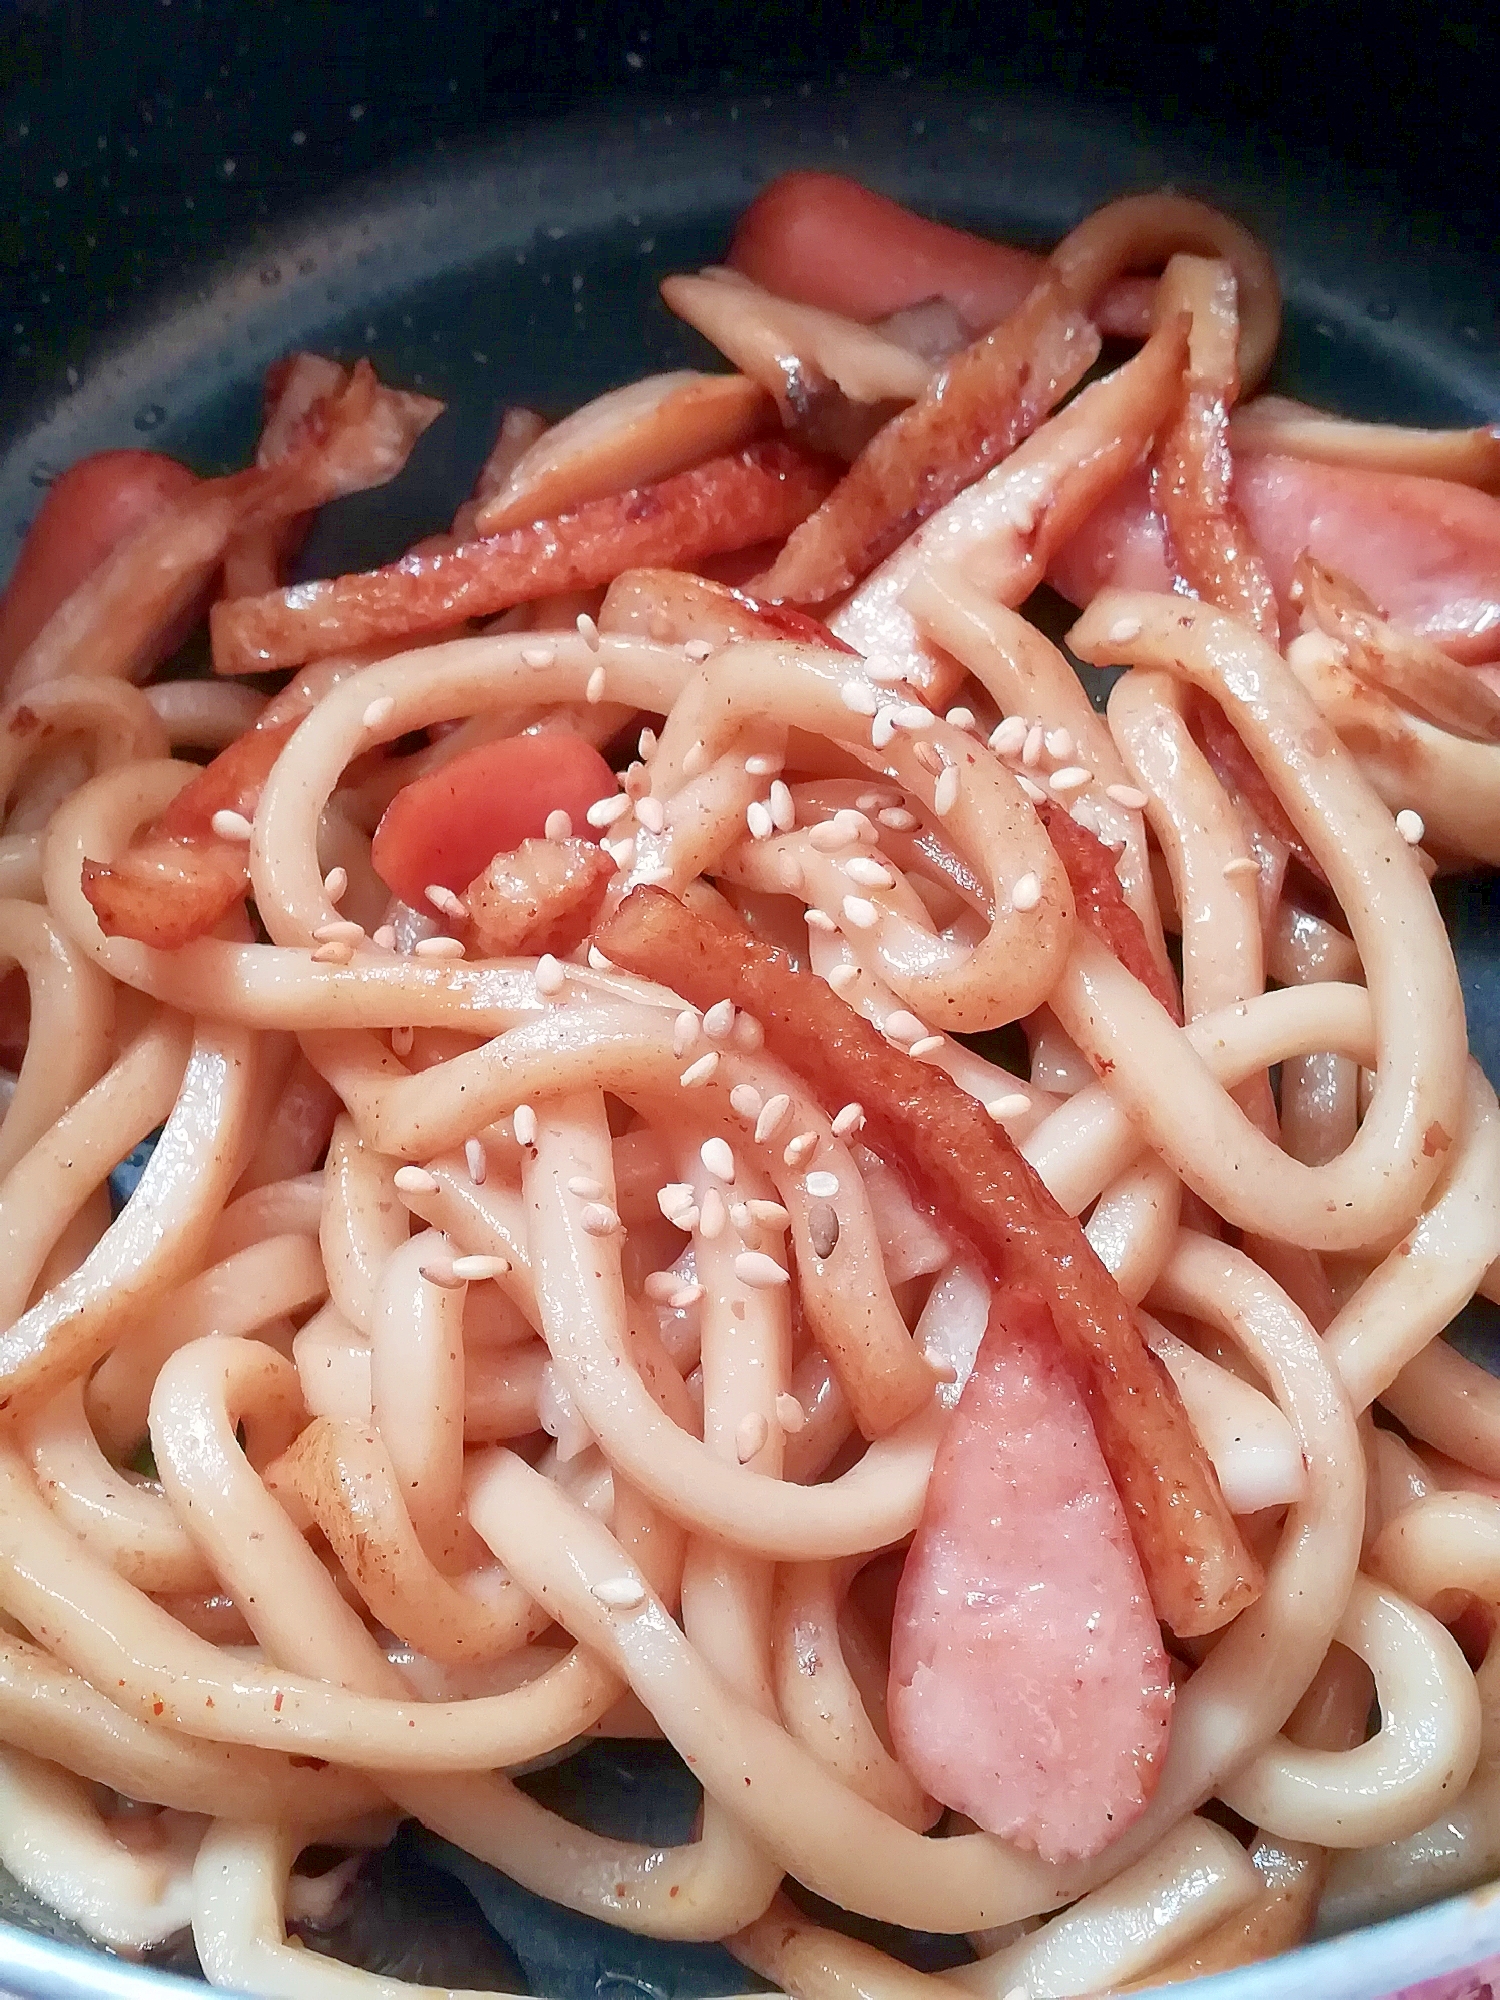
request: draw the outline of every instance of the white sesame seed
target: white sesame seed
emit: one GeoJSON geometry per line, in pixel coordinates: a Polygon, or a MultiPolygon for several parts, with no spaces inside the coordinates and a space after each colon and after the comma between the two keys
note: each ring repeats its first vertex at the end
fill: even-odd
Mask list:
{"type": "Polygon", "coordinates": [[[678,1275],[668,1270],[648,1272],[643,1283],[643,1291],[648,1300],[658,1304],[668,1304],[682,1282],[678,1275]]]}
{"type": "Polygon", "coordinates": [[[769,806],[773,823],[780,832],[789,832],[794,828],[796,821],[796,807],[789,787],[779,778],[772,782],[770,789],[769,806]]]}
{"type": "Polygon", "coordinates": [[[946,816],[957,803],[961,780],[959,768],[955,765],[948,765],[938,776],[934,790],[933,808],[939,817],[946,816]]]}
{"type": "Polygon", "coordinates": [[[789,1096],[778,1093],[767,1100],[756,1121],[754,1137],[757,1144],[765,1144],[772,1138],[784,1123],[791,1110],[791,1100],[789,1096]]]}
{"type": "Polygon", "coordinates": [[[770,753],[757,753],[745,759],[744,768],[748,775],[759,777],[776,777],[784,767],[784,760],[781,756],[770,753]]]}
{"type": "Polygon", "coordinates": [[[576,1198],[585,1201],[600,1201],[605,1198],[607,1191],[604,1185],[595,1178],[583,1175],[571,1176],[566,1183],[567,1191],[576,1198]]]}
{"type": "Polygon", "coordinates": [[[886,1014],[882,1030],[889,1038],[908,1045],[926,1035],[928,1031],[924,1023],[909,1010],[897,1008],[886,1014]]]}
{"type": "Polygon", "coordinates": [[[885,827],[893,831],[904,832],[913,830],[918,824],[916,817],[908,811],[902,808],[885,807],[878,812],[879,821],[885,827]]]}
{"type": "Polygon", "coordinates": [[[699,1231],[706,1240],[716,1240],[728,1226],[729,1219],[728,1208],[722,1195],[716,1187],[709,1187],[703,1196],[700,1208],[699,1231]]]}
{"type": "Polygon", "coordinates": [[[471,1137],[465,1143],[465,1158],[467,1171],[471,1182],[476,1185],[483,1185],[487,1179],[488,1163],[486,1150],[482,1141],[476,1137],[471,1137]]]}
{"type": "Polygon", "coordinates": [[[382,729],[395,713],[395,699],[386,695],[371,701],[363,711],[362,722],[365,729],[373,732],[382,729]]]}
{"type": "Polygon", "coordinates": [[[976,719],[972,711],[968,707],[958,706],[947,711],[945,719],[949,725],[962,731],[972,731],[977,727],[976,719]]]}
{"type": "MultiPolygon", "coordinates": [[[[698,1303],[704,1296],[704,1287],[695,1282],[680,1286],[673,1292],[668,1302],[674,1310],[685,1310],[698,1303]]],[[[696,1222],[696,1210],[694,1216],[696,1222]]]]}
{"type": "Polygon", "coordinates": [[[838,927],[836,921],[822,909],[814,905],[809,905],[804,912],[804,920],[810,928],[828,934],[836,933],[838,927]]]}
{"type": "Polygon", "coordinates": [[[682,766],[684,775],[690,778],[700,774],[706,766],[708,760],[706,746],[700,738],[691,744],[683,757],[682,766]]]}
{"type": "Polygon", "coordinates": [[[413,947],[413,954],[419,958],[438,960],[451,960],[462,959],[465,955],[465,947],[460,939],[444,936],[434,936],[419,940],[413,947]]]}
{"type": "Polygon", "coordinates": [[[1073,740],[1070,731],[1063,727],[1059,727],[1045,733],[1045,746],[1048,754],[1061,763],[1072,757],[1074,750],[1073,740]]]}
{"type": "Polygon", "coordinates": [[[743,1417],[737,1427],[735,1438],[736,1455],[739,1462],[745,1464],[763,1450],[769,1438],[769,1425],[764,1415],[758,1412],[752,1412],[743,1417]]]}
{"type": "Polygon", "coordinates": [[[445,915],[460,918],[467,916],[466,906],[455,892],[442,884],[434,883],[424,889],[424,897],[432,907],[445,915]]]}
{"type": "Polygon", "coordinates": [[[550,644],[531,644],[522,646],[521,655],[523,663],[534,668],[546,668],[554,663],[556,655],[555,647],[550,644]]]}
{"type": "Polygon", "coordinates": [[[565,983],[565,974],[561,962],[551,953],[545,953],[538,959],[535,977],[538,990],[544,997],[552,997],[563,990],[565,983]]]}
{"type": "Polygon", "coordinates": [[[393,1054],[403,1058],[410,1053],[414,1044],[414,1028],[409,1025],[392,1027],[390,1034],[390,1043],[393,1054]]]}
{"type": "Polygon", "coordinates": [[[337,905],[347,891],[349,878],[346,870],[341,866],[334,866],[323,879],[324,892],[332,903],[337,905]]]}
{"type": "Polygon", "coordinates": [[[888,746],[896,732],[897,707],[889,705],[881,708],[875,716],[871,725],[871,743],[876,750],[883,750],[888,746]]]}
{"type": "Polygon", "coordinates": [[[1245,877],[1259,876],[1259,865],[1251,856],[1237,856],[1232,858],[1223,865],[1222,874],[1225,879],[1230,880],[1245,877]]]}
{"type": "Polygon", "coordinates": [[[894,886],[895,876],[880,863],[867,856],[855,855],[843,864],[843,871],[851,880],[865,887],[888,889],[894,886]]]}
{"type": "Polygon", "coordinates": [[[944,1038],[940,1035],[929,1035],[918,1039],[912,1044],[908,1052],[913,1058],[924,1059],[939,1052],[943,1048],[944,1038]]]}
{"type": "Polygon", "coordinates": [[[859,1130],[864,1125],[864,1116],[863,1107],[857,1102],[850,1102],[842,1107],[830,1123],[834,1136],[841,1138],[859,1130]]]}
{"type": "Polygon", "coordinates": [[[371,943],[381,950],[394,952],[397,944],[396,932],[393,925],[387,924],[378,927],[371,937],[371,943]]]}
{"type": "Polygon", "coordinates": [[[619,793],[596,800],[587,810],[586,819],[591,826],[601,830],[611,826],[630,810],[630,800],[619,793]]]}
{"type": "Polygon", "coordinates": [[[671,1221],[685,1209],[693,1205],[693,1191],[691,1185],[686,1183],[668,1183],[657,1190],[658,1207],[666,1220],[671,1221]]]}
{"type": "Polygon", "coordinates": [[[747,1204],[750,1219],[757,1225],[779,1231],[785,1231],[790,1225],[790,1214],[780,1202],[764,1199],[754,1199],[747,1204]]]}
{"type": "Polygon", "coordinates": [[[673,1039],[673,1053],[676,1058],[681,1059],[697,1040],[701,1025],[700,1017],[694,1010],[686,1009],[677,1015],[674,1022],[673,1039]]]}
{"type": "Polygon", "coordinates": [[[986,1102],[984,1108],[989,1117],[996,1122],[1005,1122],[1024,1115],[1030,1108],[1030,1099],[1020,1092],[1000,1096],[986,1102]]]}
{"type": "Polygon", "coordinates": [[[711,1005],[705,1012],[702,1018],[703,1033],[710,1041],[722,1042],[728,1039],[732,1031],[735,1014],[733,1002],[726,997],[711,1005]]]}
{"type": "Polygon", "coordinates": [[[1087,788],[1091,781],[1091,774],[1085,767],[1074,765],[1057,770],[1051,776],[1049,781],[1051,790],[1058,795],[1064,795],[1087,788]]]}
{"type": "Polygon", "coordinates": [[[710,657],[715,649],[712,641],[702,638],[691,638],[684,643],[683,650],[687,658],[700,663],[710,657]]]}
{"type": "Polygon", "coordinates": [[[1041,723],[1034,723],[1028,730],[1021,753],[1022,762],[1029,769],[1035,768],[1041,760],[1045,742],[1045,732],[1041,723]]]}
{"type": "Polygon", "coordinates": [[[354,945],[364,941],[365,934],[362,926],[352,920],[336,919],[315,928],[312,934],[315,943],[339,942],[354,945]]]}
{"type": "Polygon", "coordinates": [[[841,995],[850,990],[861,978],[861,969],[855,964],[846,961],[832,966],[827,975],[827,983],[833,991],[841,995]]]}
{"type": "Polygon", "coordinates": [[[1016,782],[1023,795],[1034,804],[1045,803],[1047,795],[1042,788],[1023,774],[1016,774],[1016,782]]]}
{"type": "Polygon", "coordinates": [[[1019,715],[1012,715],[1002,719],[988,739],[990,749],[1003,756],[1014,757],[1022,753],[1027,739],[1029,727],[1026,718],[1019,715]]]}
{"type": "Polygon", "coordinates": [[[500,1255],[461,1255],[453,1260],[452,1267],[455,1277],[468,1282],[482,1282],[499,1278],[509,1273],[511,1266],[509,1260],[500,1255]]]}
{"type": "Polygon", "coordinates": [[[844,683],[840,690],[840,698],[845,708],[856,714],[871,717],[875,716],[879,707],[878,699],[872,688],[862,682],[851,680],[844,683]]]}
{"type": "Polygon", "coordinates": [[[858,794],[855,803],[856,809],[865,813],[877,811],[881,807],[891,802],[889,794],[871,791],[858,794]]]}
{"type": "Polygon", "coordinates": [[[314,962],[342,966],[349,965],[353,955],[352,945],[345,941],[331,941],[319,945],[312,951],[311,957],[314,962]]]}
{"type": "Polygon", "coordinates": [[[515,1108],[512,1117],[513,1133],[518,1144],[527,1148],[535,1146],[537,1140],[538,1122],[534,1108],[523,1102],[515,1108]]]}
{"type": "Polygon", "coordinates": [[[593,1596],[608,1608],[618,1610],[635,1610],[646,1601],[646,1592],[642,1583],[628,1575],[600,1580],[591,1587],[593,1596]]]}
{"type": "Polygon", "coordinates": [[[1012,909],[1018,912],[1028,912],[1035,909],[1040,903],[1042,894],[1040,881],[1034,873],[1027,873],[1017,880],[1012,890],[1010,900],[1012,909]]]}
{"type": "Polygon", "coordinates": [[[761,1251],[742,1251],[734,1258],[734,1273],[741,1283],[752,1289],[770,1289],[789,1283],[789,1274],[774,1258],[761,1251]]]}
{"type": "Polygon", "coordinates": [[[752,1085],[743,1083],[734,1086],[730,1093],[730,1104],[736,1114],[751,1123],[758,1119],[762,1108],[761,1093],[752,1085]]]}
{"type": "Polygon", "coordinates": [[[641,759],[648,760],[653,757],[658,747],[659,740],[654,729],[647,726],[641,729],[638,738],[638,752],[641,759]]]}
{"type": "Polygon", "coordinates": [[[573,825],[571,817],[565,809],[557,808],[548,813],[544,822],[544,837],[549,841],[561,843],[572,839],[573,833],[573,825]]]}
{"type": "Polygon", "coordinates": [[[430,1171],[414,1165],[406,1165],[397,1169],[393,1178],[394,1186],[399,1193],[416,1196],[429,1196],[440,1192],[440,1182],[430,1171]]]}
{"type": "Polygon", "coordinates": [[[708,1172],[727,1184],[732,1184],[735,1178],[736,1164],[733,1150],[722,1137],[715,1135],[704,1142],[700,1148],[700,1157],[705,1168],[708,1172]]]}
{"type": "Polygon", "coordinates": [[[816,1150],[819,1136],[816,1132],[808,1131],[797,1135],[788,1143],[783,1153],[783,1160],[786,1165],[793,1168],[801,1166],[816,1150]]]}
{"type": "Polygon", "coordinates": [[[597,946],[590,945],[588,953],[588,963],[591,968],[597,971],[610,971],[614,969],[613,962],[609,960],[597,946]]]}
{"type": "Polygon", "coordinates": [[[893,718],[898,729],[907,733],[916,734],[921,733],[934,724],[938,718],[922,703],[905,703],[895,709],[893,718]]]}
{"type": "Polygon", "coordinates": [[[1107,635],[1110,642],[1116,644],[1125,644],[1140,636],[1142,628],[1141,620],[1133,617],[1122,617],[1114,622],[1110,627],[1107,635]]]}
{"type": "Polygon", "coordinates": [[[769,839],[776,829],[769,808],[766,803],[760,800],[755,800],[750,802],[746,809],[746,822],[752,839],[758,841],[769,839]]]}
{"type": "Polygon", "coordinates": [[[1143,810],[1148,803],[1148,794],[1132,786],[1120,784],[1106,786],[1106,796],[1115,803],[1127,810],[1143,810]]]}
{"type": "Polygon", "coordinates": [[[642,827],[652,834],[660,835],[665,831],[666,821],[665,807],[660,799],[648,795],[637,800],[635,808],[636,816],[642,827]]]}
{"type": "Polygon", "coordinates": [[[805,1182],[807,1193],[814,1198],[826,1200],[835,1197],[839,1190],[839,1183],[836,1175],[824,1169],[807,1174],[805,1182]]]}
{"type": "Polygon", "coordinates": [[[1425,835],[1425,825],[1421,815],[1412,809],[1406,808],[1398,812],[1395,817],[1395,825],[1403,840],[1409,845],[1415,846],[1421,842],[1425,835]]]}
{"type": "Polygon", "coordinates": [[[856,835],[836,817],[830,820],[815,825],[808,830],[808,839],[812,847],[819,852],[830,853],[854,843],[856,835]]]}
{"type": "Polygon", "coordinates": [[[210,822],[213,833],[221,839],[238,842],[248,842],[252,838],[253,828],[251,821],[241,813],[228,808],[215,811],[210,822]]]}
{"type": "Polygon", "coordinates": [[[752,1016],[742,1012],[735,1019],[732,1037],[735,1046],[743,1053],[756,1053],[764,1046],[764,1032],[759,1021],[752,1016]]]}
{"type": "Polygon", "coordinates": [[[621,1227],[620,1218],[613,1207],[603,1202],[588,1202],[579,1213],[579,1226],[590,1236],[602,1238],[614,1235],[621,1227]]]}
{"type": "Polygon", "coordinates": [[[805,1412],[799,1400],[789,1393],[784,1392],[777,1395],[775,1402],[776,1418],[783,1431],[788,1434],[795,1434],[801,1431],[805,1423],[805,1412]]]}
{"type": "Polygon", "coordinates": [[[878,907],[868,899],[847,895],[842,902],[841,909],[844,920],[857,929],[872,929],[879,923],[880,913],[878,907]]]}
{"type": "Polygon", "coordinates": [[[603,701],[606,689],[606,677],[604,665],[600,664],[590,673],[585,688],[585,698],[587,703],[595,705],[603,701]]]}
{"type": "Polygon", "coordinates": [[[743,1236],[748,1233],[751,1226],[751,1218],[747,1203],[741,1199],[730,1204],[729,1211],[730,1222],[736,1231],[743,1236]]]}
{"type": "Polygon", "coordinates": [[[576,628],[580,637],[590,651],[598,651],[600,646],[600,637],[597,625],[592,616],[586,613],[579,613],[576,622],[576,628]]]}
{"type": "Polygon", "coordinates": [[[720,1058],[718,1050],[711,1050],[682,1072],[679,1081],[682,1088],[691,1088],[707,1083],[719,1066],[720,1058]]]}

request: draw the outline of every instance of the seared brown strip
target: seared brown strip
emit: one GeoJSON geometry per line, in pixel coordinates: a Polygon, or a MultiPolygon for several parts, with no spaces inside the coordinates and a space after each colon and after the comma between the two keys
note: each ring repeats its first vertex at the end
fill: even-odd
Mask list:
{"type": "Polygon", "coordinates": [[[1078,382],[1099,353],[1099,334],[1055,278],[1047,276],[1001,326],[958,354],[921,398],[882,427],[814,515],[792,533],[786,547],[766,575],[750,587],[756,596],[805,604],[823,603],[843,592],[890,554],[916,527],[1016,447],[1078,382]]]}
{"type": "Polygon", "coordinates": [[[699,1008],[729,996],[762,1024],[770,1053],[799,1073],[826,1108],[860,1102],[870,1144],[907,1174],[919,1199],[975,1248],[998,1278],[1038,1288],[1049,1301],[1060,1336],[1087,1398],[1101,1447],[1121,1496],[1158,1614],[1182,1637],[1216,1630],[1256,1598],[1263,1579],[1223,1500],[1214,1474],[1165,1372],[1147,1349],[1133,1314],[1073,1219],[1065,1215],[1001,1129],[944,1072],[900,1052],[810,973],[796,972],[777,950],[688,911],[664,890],[634,889],[599,934],[598,947],[619,967],[666,983],[699,1008]]]}
{"type": "Polygon", "coordinates": [[[1079,916],[1087,927],[1152,994],[1180,1025],[1182,1018],[1181,1000],[1169,971],[1159,965],[1151,951],[1140,918],[1127,901],[1116,872],[1114,855],[1097,837],[1074,820],[1063,805],[1046,800],[1035,807],[1069,878],[1079,916]]]}
{"type": "Polygon", "coordinates": [[[1275,646],[1279,641],[1276,599],[1267,570],[1231,490],[1232,467],[1227,441],[1230,409],[1238,394],[1236,281],[1227,261],[1179,255],[1170,261],[1158,291],[1157,312],[1190,311],[1192,323],[1181,404],[1173,423],[1159,435],[1154,456],[1152,496],[1163,523],[1167,551],[1175,575],[1197,595],[1252,626],[1275,646]]]}
{"type": "Polygon", "coordinates": [[[700,559],[784,536],[828,493],[837,468],[781,440],[771,440],[620,495],[584,502],[568,513],[489,537],[409,555],[384,568],[215,605],[211,617],[215,667],[221,673],[245,673],[289,666],[393,637],[439,629],[460,620],[488,616],[536,598],[605,585],[626,569],[639,566],[688,566],[700,559]]]}

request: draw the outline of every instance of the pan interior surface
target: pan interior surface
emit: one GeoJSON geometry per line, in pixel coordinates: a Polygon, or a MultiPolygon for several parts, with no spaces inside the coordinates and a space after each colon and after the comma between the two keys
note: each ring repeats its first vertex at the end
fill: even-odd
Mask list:
{"type": "MultiPolygon", "coordinates": [[[[50,479],[81,455],[143,443],[212,473],[243,465],[254,450],[263,370],[283,352],[304,348],[373,360],[382,378],[443,398],[447,407],[394,485],[326,508],[300,560],[305,575],[374,565],[445,522],[485,454],[503,406],[525,402],[552,416],[651,370],[708,362],[708,349],[666,312],[655,292],[662,275],[719,259],[736,215],[771,176],[799,165],[847,172],[938,217],[1040,247],[1109,195],[1167,184],[1213,196],[1259,230],[1275,251],[1287,296],[1287,325],[1273,386],[1350,415],[1432,425],[1494,420],[1500,413],[1500,372],[1488,268],[1440,222],[1404,212],[1385,190],[1321,161],[1185,125],[1169,134],[1068,104],[889,86],[839,93],[703,99],[514,128],[496,143],[344,189],[255,244],[134,307],[100,345],[21,413],[0,457],[0,567],[6,567],[50,479]]],[[[1471,1898],[1181,1992],[1263,2000],[1319,1988],[1328,2000],[1360,2000],[1500,1949],[1500,1913],[1471,1898]]],[[[732,1990],[638,1940],[599,1939],[599,1927],[517,1892],[486,1909],[545,1992],[667,2000],[732,1990]]],[[[1491,882],[1474,878],[1444,891],[1457,940],[1476,1051],[1500,1080],[1500,908],[1491,882]]],[[[0,1938],[0,1991],[77,1996],[162,1991],[157,1977],[11,1933],[0,1938]]],[[[1494,1364],[1493,1330],[1477,1315],[1463,1338],[1494,1364]]]]}

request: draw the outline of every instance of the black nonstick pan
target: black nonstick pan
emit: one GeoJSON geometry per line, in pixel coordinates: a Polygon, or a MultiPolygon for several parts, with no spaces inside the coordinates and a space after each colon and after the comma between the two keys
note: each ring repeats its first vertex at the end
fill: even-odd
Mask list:
{"type": "MultiPolygon", "coordinates": [[[[54,474],[92,450],[146,442],[210,473],[245,463],[254,446],[264,368],[293,347],[372,357],[383,377],[439,395],[448,405],[395,486],[327,508],[301,560],[308,575],[369,565],[447,520],[510,401],[558,414],[610,386],[705,354],[655,297],[661,275],[714,260],[752,193],[789,166],[846,171],[940,218],[1043,246],[1108,195],[1169,183],[1211,196],[1253,225],[1275,249],[1289,306],[1275,386],[1350,414],[1441,425],[1500,416],[1500,197],[1487,118],[1496,31],[1480,8],[1368,15],[1359,33],[1334,9],[1148,9],[774,6],[744,18],[710,6],[213,5],[206,0],[121,0],[113,8],[32,4],[0,16],[0,574],[54,474]]],[[[716,1949],[654,1946],[553,1909],[428,1838],[407,1833],[381,1868],[381,1890],[410,1947],[397,1964],[386,1924],[367,1962],[429,1983],[653,2000],[742,1991],[748,1976],[716,1949]]],[[[1365,2000],[1500,1952],[1500,1908],[1477,1895],[1191,1989],[1219,2000],[1269,2000],[1317,1989],[1329,2000],[1365,2000]]],[[[684,1838],[695,1790],[667,1753],[600,1747],[537,1783],[551,1802],[616,1832],[684,1838]]],[[[0,1996],[165,1993],[172,1974],[91,1955],[13,1889],[0,1924],[0,1996]]],[[[1446,884],[1478,1055],[1500,1081],[1500,897],[1478,876],[1446,884]]],[[[1500,1353],[1479,1322],[1459,1331],[1471,1352],[1500,1353]]],[[[923,1965],[944,1963],[937,1940],[903,1941],[923,1965]]]]}

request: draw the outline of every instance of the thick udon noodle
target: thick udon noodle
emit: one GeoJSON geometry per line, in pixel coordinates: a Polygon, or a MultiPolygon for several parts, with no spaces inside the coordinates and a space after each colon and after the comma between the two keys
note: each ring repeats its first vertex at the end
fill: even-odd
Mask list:
{"type": "Polygon", "coordinates": [[[193,774],[172,748],[220,749],[259,712],[243,689],[67,677],[27,693],[59,749],[9,754],[0,949],[30,982],[31,1035],[1,1130],[0,1859],[103,1941],[135,1950],[191,1923],[210,1980],[289,1995],[408,1990],[291,1949],[303,1846],[380,1843],[407,1814],[557,1903],[660,1938],[727,1939],[747,1964],[802,1996],[937,1994],[939,1983],[809,1919],[780,1893],[786,1875],[861,1916],[972,1938],[979,1957],[951,1979],[981,1994],[1070,1993],[1260,1956],[1327,1922],[1363,1920],[1491,1872],[1500,1750],[1492,1657],[1473,1671],[1440,1619],[1500,1600],[1500,1393],[1437,1338],[1500,1256],[1500,1109],[1466,1046],[1456,970],[1421,861],[1274,644],[1192,598],[1106,593],[1071,634],[1084,662],[1128,666],[1101,719],[1042,635],[938,557],[916,562],[902,614],[966,671],[969,709],[871,740],[890,680],[849,654],[766,640],[710,649],[582,629],[453,639],[331,675],[264,786],[248,852],[260,941],[241,917],[174,951],[102,934],[80,883],[84,858],[115,858],[193,774]],[[639,715],[664,718],[629,778],[613,903],[643,880],[720,909],[737,900],[879,1024],[914,1015],[933,1061],[999,1117],[1155,1327],[1266,1571],[1265,1591],[1221,1636],[1182,1650],[1168,1759],[1146,1813],[1095,1861],[1055,1865],[949,1821],[893,1754],[884,1720],[885,1637],[849,1592],[862,1565],[912,1532],[952,1392],[941,1383],[872,1445],[858,1439],[838,1365],[852,1356],[969,1364],[990,1282],[912,1207],[893,1175],[730,1007],[713,1020],[599,958],[478,962],[375,947],[385,899],[340,782],[364,752],[438,725],[577,727],[596,741],[639,715]],[[705,1787],[698,1836],[668,1849],[598,1836],[546,1811],[506,1776],[600,1731],[666,1735],[705,1787]],[[1117,850],[1122,888],[1159,957],[1164,926],[1182,933],[1183,1028],[1082,925],[1024,786],[1068,766],[1074,810],[1117,850]],[[1187,728],[1192,688],[1220,702],[1330,884],[1348,935],[1261,871],[1241,813],[1187,728]],[[1047,1009],[1026,1078],[950,1038],[1047,1009]],[[848,847],[818,834],[842,811],[865,832],[867,922],[849,919],[848,847]],[[141,1183],[113,1222],[101,1191],[112,1166],[161,1125],[141,1183]],[[833,1286],[814,1247],[831,1202],[845,1261],[833,1286]],[[1258,1832],[1247,1846],[1201,1809],[1216,1799],[1258,1832]],[[712,1139],[734,1147],[732,1189],[704,1165],[712,1139]],[[148,1432],[158,1479],[119,1469],[148,1432]],[[1259,1505],[1257,1438],[1282,1471],[1259,1505]],[[1280,1064],[1280,1130],[1266,1118],[1268,1070],[1280,1064]],[[938,796],[960,751],[963,791],[938,796]],[[351,950],[318,948],[346,920],[351,950]]]}

